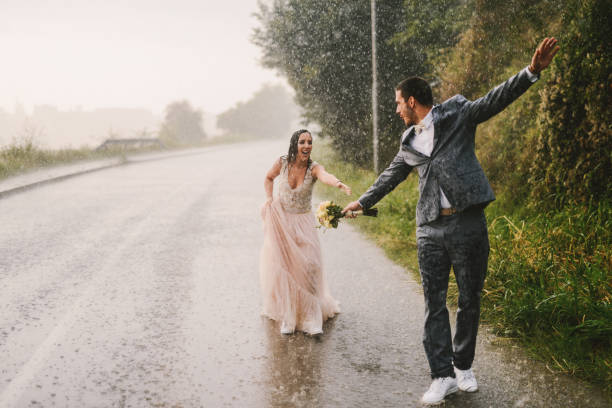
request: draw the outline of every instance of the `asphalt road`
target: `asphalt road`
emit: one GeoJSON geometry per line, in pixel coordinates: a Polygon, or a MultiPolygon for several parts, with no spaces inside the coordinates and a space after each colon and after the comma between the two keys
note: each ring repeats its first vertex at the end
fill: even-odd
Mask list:
{"type": "MultiPolygon", "coordinates": [[[[321,235],[326,269],[333,295],[341,302],[342,313],[324,326],[325,333],[316,339],[301,334],[281,337],[276,324],[260,316],[258,261],[262,232],[259,208],[264,199],[263,178],[268,167],[285,149],[285,142],[262,142],[204,149],[197,154],[115,167],[0,198],[0,407],[416,407],[429,384],[428,368],[421,342],[423,311],[421,288],[406,271],[389,261],[383,252],[344,222],[339,229],[321,235]]],[[[458,393],[447,400],[446,407],[606,407],[610,404],[600,392],[563,375],[553,374],[541,364],[527,359],[519,348],[487,334],[483,327],[474,368],[481,390],[473,394],[458,393]]]]}

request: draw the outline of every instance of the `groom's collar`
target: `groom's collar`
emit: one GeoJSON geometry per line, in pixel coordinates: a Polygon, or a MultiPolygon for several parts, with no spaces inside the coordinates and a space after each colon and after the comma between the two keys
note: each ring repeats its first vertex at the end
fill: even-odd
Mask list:
{"type": "Polygon", "coordinates": [[[422,120],[420,123],[420,124],[424,125],[425,129],[428,129],[431,125],[433,121],[433,113],[432,115],[433,107],[428,113],[422,120]]]}
{"type": "MultiPolygon", "coordinates": [[[[425,117],[418,124],[424,126],[424,129],[429,129],[433,122],[433,108],[432,108],[425,117]]],[[[406,142],[409,140],[407,138],[408,136],[414,128],[414,124],[405,130],[402,135],[401,140],[402,143],[406,142]]]]}

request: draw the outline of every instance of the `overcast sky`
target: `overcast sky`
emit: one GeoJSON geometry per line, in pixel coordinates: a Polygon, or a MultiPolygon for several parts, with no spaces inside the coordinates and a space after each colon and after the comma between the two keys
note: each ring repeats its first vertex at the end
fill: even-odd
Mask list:
{"type": "Polygon", "coordinates": [[[63,109],[87,109],[109,107],[146,108],[160,114],[169,102],[187,98],[193,105],[210,113],[219,114],[240,100],[245,100],[265,82],[284,82],[273,72],[259,66],[260,50],[249,41],[257,21],[251,14],[257,10],[257,0],[0,0],[0,107],[12,112],[17,101],[29,110],[33,105],[50,104],[63,109]]]}

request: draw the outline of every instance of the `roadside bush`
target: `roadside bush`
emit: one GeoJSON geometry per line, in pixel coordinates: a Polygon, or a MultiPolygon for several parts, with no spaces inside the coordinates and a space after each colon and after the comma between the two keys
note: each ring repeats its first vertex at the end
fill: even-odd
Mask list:
{"type": "Polygon", "coordinates": [[[509,216],[496,217],[490,224],[491,255],[489,262],[489,273],[483,298],[483,318],[491,322],[499,334],[519,338],[532,346],[537,346],[539,355],[553,362],[558,369],[605,384],[612,392],[612,282],[610,274],[612,267],[612,208],[607,202],[596,205],[569,206],[562,210],[534,215],[527,219],[509,216]]]}

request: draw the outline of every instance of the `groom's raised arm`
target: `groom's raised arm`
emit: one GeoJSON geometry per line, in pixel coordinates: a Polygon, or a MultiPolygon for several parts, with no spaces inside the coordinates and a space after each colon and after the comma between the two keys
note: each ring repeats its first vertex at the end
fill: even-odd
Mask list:
{"type": "Polygon", "coordinates": [[[401,153],[398,153],[390,164],[379,176],[373,184],[358,200],[359,204],[364,208],[370,208],[374,205],[395,188],[400,183],[405,180],[413,168],[413,167],[407,164],[401,153]]]}
{"type": "Polygon", "coordinates": [[[539,79],[540,72],[548,66],[559,49],[557,45],[557,40],[553,38],[545,38],[539,45],[534,53],[530,65],[503,83],[499,85],[482,97],[474,101],[468,101],[464,106],[470,119],[477,124],[485,121],[501,111],[521,95],[534,83],[539,79]]]}
{"type": "Polygon", "coordinates": [[[517,74],[487,93],[486,95],[474,101],[469,101],[464,105],[464,109],[471,121],[477,124],[484,122],[500,112],[521,95],[534,83],[539,79],[539,76],[532,73],[526,68],[517,74]]]}

